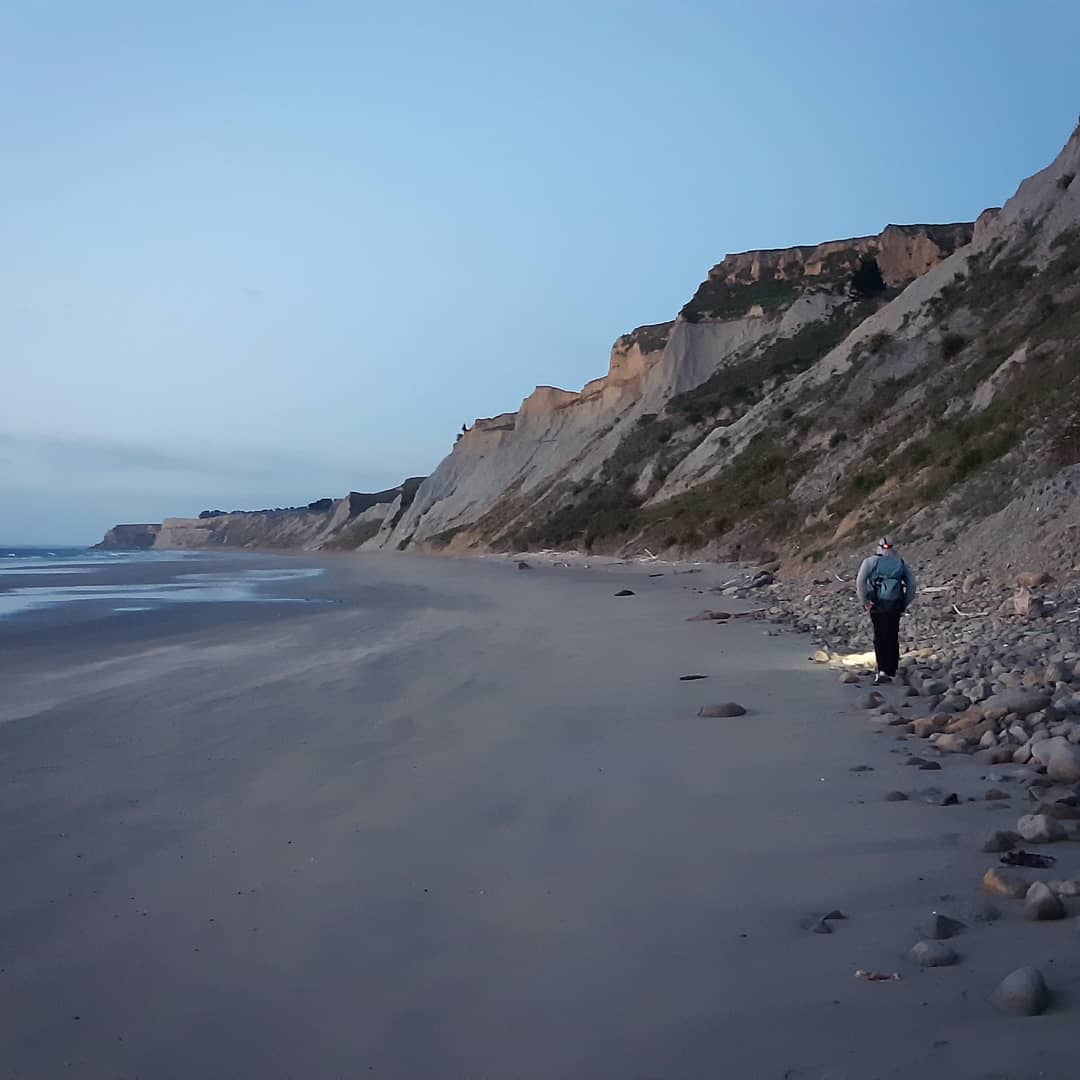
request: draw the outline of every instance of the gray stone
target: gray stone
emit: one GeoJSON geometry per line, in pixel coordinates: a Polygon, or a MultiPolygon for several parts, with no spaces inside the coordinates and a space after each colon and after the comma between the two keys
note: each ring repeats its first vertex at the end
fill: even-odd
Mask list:
{"type": "Polygon", "coordinates": [[[1031,744],[1032,757],[1039,765],[1047,765],[1055,752],[1061,747],[1068,747],[1068,742],[1064,737],[1056,736],[1037,737],[1041,733],[1036,733],[1032,735],[1031,744]]]}
{"type": "Polygon", "coordinates": [[[891,802],[908,801],[908,797],[906,793],[898,790],[891,790],[884,797],[884,801],[891,802]]]}
{"type": "Polygon", "coordinates": [[[1044,708],[1050,703],[1051,696],[1048,691],[1037,689],[1012,689],[992,695],[980,704],[980,709],[985,717],[992,720],[1001,719],[1011,713],[1026,715],[1044,708]]]}
{"type": "Polygon", "coordinates": [[[1029,921],[1050,921],[1063,919],[1066,913],[1064,903],[1049,887],[1045,882],[1037,881],[1032,884],[1025,895],[1024,918],[1029,921]]]}
{"type": "Polygon", "coordinates": [[[1057,747],[1047,763],[1047,775],[1054,780],[1066,783],[1074,783],[1080,780],[1080,747],[1067,742],[1067,745],[1057,747]]]}
{"type": "Polygon", "coordinates": [[[842,684],[853,685],[859,685],[859,678],[854,672],[846,672],[841,676],[840,681],[842,684]]]}
{"type": "Polygon", "coordinates": [[[909,958],[921,967],[939,967],[950,966],[958,961],[959,957],[951,947],[938,940],[925,940],[916,943],[909,952],[909,958]]]}
{"type": "Polygon", "coordinates": [[[859,708],[866,710],[875,709],[882,705],[885,699],[881,694],[875,691],[871,691],[858,698],[857,704],[859,708]]]}
{"type": "Polygon", "coordinates": [[[1006,830],[996,830],[983,836],[978,845],[977,850],[984,853],[998,853],[1011,851],[1017,846],[1020,840],[1019,835],[1014,832],[1006,830]]]}
{"type": "Polygon", "coordinates": [[[951,938],[965,928],[964,923],[939,913],[934,912],[923,928],[923,934],[926,939],[935,940],[943,940],[951,938]]]}
{"type": "Polygon", "coordinates": [[[745,715],[747,710],[739,704],[734,702],[721,703],[702,706],[698,712],[698,716],[713,718],[727,718],[745,715]]]}
{"type": "Polygon", "coordinates": [[[1042,814],[1031,814],[1020,817],[1017,823],[1017,831],[1023,839],[1031,843],[1048,843],[1065,839],[1065,830],[1060,821],[1055,818],[1042,814]]]}
{"type": "Polygon", "coordinates": [[[1035,967],[1023,967],[1013,972],[1004,979],[992,993],[991,1002],[1000,1011],[1015,1015],[1039,1015],[1045,1011],[1049,1003],[1049,992],[1042,974],[1035,967]]]}

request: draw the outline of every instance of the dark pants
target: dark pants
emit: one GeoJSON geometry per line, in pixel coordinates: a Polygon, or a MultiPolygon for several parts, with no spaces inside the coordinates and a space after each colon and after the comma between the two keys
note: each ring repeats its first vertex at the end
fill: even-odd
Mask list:
{"type": "Polygon", "coordinates": [[[899,660],[899,642],[898,637],[901,614],[897,612],[875,612],[870,613],[874,631],[874,645],[878,670],[888,676],[896,676],[899,660]]]}

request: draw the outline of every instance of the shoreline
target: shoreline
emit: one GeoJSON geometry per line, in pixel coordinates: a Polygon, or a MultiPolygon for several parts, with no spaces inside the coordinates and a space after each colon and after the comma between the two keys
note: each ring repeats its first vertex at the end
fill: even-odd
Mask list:
{"type": "MultiPolygon", "coordinates": [[[[608,1076],[885,1077],[1068,1074],[1076,982],[1062,958],[1074,927],[1023,921],[1021,901],[985,898],[980,877],[1000,856],[975,851],[979,831],[1011,828],[1027,807],[1020,781],[979,781],[987,768],[935,749],[855,704],[867,687],[843,686],[807,661],[808,639],[764,618],[692,622],[701,609],[745,606],[708,590],[725,581],[719,566],[651,579],[649,565],[517,571],[511,561],[395,558],[330,560],[321,584],[342,596],[342,606],[287,618],[263,608],[238,624],[215,621],[155,637],[129,629],[76,649],[59,665],[45,642],[23,653],[25,694],[49,685],[47,708],[0,726],[4,844],[6,956],[0,981],[0,1044],[16,1073],[51,1076],[67,1060],[85,1076],[373,1075],[608,1076]],[[1056,1000],[1044,1018],[1003,1020],[986,1000],[999,980],[1026,962],[1042,967],[1056,1000]],[[935,909],[965,922],[956,966],[922,971],[905,956],[935,909]],[[749,710],[739,718],[697,717],[698,707],[731,699],[749,710]],[[932,806],[915,794],[930,785],[959,795],[959,806],[932,806]],[[854,978],[855,969],[899,971],[902,981],[875,986],[854,978]],[[826,934],[807,929],[834,908],[847,915],[826,934]],[[902,764],[913,750],[940,765],[933,773],[902,764]],[[1011,800],[983,799],[992,785],[1009,789],[1011,800]],[[979,923],[989,899],[1002,918],[979,923]]],[[[928,712],[929,697],[884,692],[896,714],[928,712]]],[[[1058,879],[1080,867],[1080,844],[1057,843],[1058,879]]]]}

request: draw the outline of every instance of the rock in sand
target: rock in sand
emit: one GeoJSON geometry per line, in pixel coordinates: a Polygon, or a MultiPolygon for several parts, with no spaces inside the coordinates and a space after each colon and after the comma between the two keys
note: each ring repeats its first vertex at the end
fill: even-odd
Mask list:
{"type": "Polygon", "coordinates": [[[982,883],[985,891],[992,894],[1013,899],[1024,899],[1031,884],[1029,879],[1016,871],[1000,867],[990,867],[983,876],[982,883]]]}
{"type": "Polygon", "coordinates": [[[939,967],[950,966],[956,963],[959,958],[956,952],[949,946],[938,940],[925,940],[917,943],[909,952],[909,958],[922,967],[939,967]]]}
{"type": "Polygon", "coordinates": [[[1029,921],[1050,921],[1064,919],[1066,912],[1062,900],[1050,889],[1046,883],[1039,881],[1032,884],[1026,893],[1024,908],[1024,918],[1029,921]]]}
{"type": "Polygon", "coordinates": [[[1016,847],[1020,840],[1019,834],[1006,830],[998,830],[989,833],[982,837],[978,845],[977,850],[984,853],[998,853],[1011,851],[1016,847]]]}
{"type": "Polygon", "coordinates": [[[738,717],[746,714],[747,710],[739,704],[734,702],[721,703],[702,706],[698,712],[698,716],[703,717],[719,718],[738,717]]]}
{"type": "Polygon", "coordinates": [[[1024,840],[1033,843],[1047,843],[1065,839],[1065,830],[1061,822],[1054,818],[1041,814],[1023,815],[1017,822],[1017,831],[1024,840]]]}
{"type": "Polygon", "coordinates": [[[1049,992],[1042,974],[1035,967],[1023,967],[1011,973],[1000,983],[991,996],[992,1003],[1000,1011],[1015,1015],[1038,1015],[1045,1011],[1049,1003],[1049,992]]]}
{"type": "Polygon", "coordinates": [[[931,940],[944,940],[952,937],[965,928],[965,923],[939,913],[935,912],[923,928],[924,938],[931,940]]]}

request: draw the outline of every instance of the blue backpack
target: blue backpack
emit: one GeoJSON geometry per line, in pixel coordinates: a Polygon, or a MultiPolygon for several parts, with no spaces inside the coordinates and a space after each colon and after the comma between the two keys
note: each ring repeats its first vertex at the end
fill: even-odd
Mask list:
{"type": "Polygon", "coordinates": [[[894,556],[878,556],[876,564],[870,576],[871,595],[875,610],[885,613],[898,613],[903,611],[906,605],[904,580],[906,575],[906,566],[902,559],[894,556]]]}

